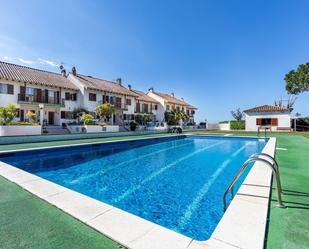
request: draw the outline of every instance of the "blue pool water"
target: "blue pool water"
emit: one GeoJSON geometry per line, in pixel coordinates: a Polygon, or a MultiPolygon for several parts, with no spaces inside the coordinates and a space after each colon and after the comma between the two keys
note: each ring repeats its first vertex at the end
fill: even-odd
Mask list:
{"type": "MultiPolygon", "coordinates": [[[[0,160],[61,185],[117,207],[178,232],[197,240],[205,240],[209,238],[223,214],[222,197],[224,191],[235,174],[242,164],[251,154],[262,151],[267,140],[261,139],[222,137],[190,136],[181,136],[177,138],[173,137],[119,142],[88,146],[81,146],[66,148],[45,150],[2,155],[0,160]]],[[[244,176],[236,187],[238,188],[244,176]]]]}

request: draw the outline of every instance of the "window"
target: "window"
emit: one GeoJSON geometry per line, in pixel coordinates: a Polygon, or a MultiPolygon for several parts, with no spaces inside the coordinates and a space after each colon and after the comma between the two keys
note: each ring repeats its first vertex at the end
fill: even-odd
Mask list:
{"type": "Polygon", "coordinates": [[[131,105],[131,99],[126,99],[126,105],[131,105]]]}
{"type": "Polygon", "coordinates": [[[96,94],[93,93],[89,93],[89,101],[96,101],[96,94]]]}
{"type": "Polygon", "coordinates": [[[71,94],[73,93],[66,92],[65,95],[65,100],[70,101],[76,101],[77,99],[77,94],[75,93],[71,94]]]}
{"type": "Polygon", "coordinates": [[[168,104],[167,106],[167,110],[169,111],[170,110],[170,106],[168,104]]]}
{"type": "Polygon", "coordinates": [[[278,119],[276,118],[257,118],[256,121],[256,125],[263,126],[277,126],[278,124],[278,119]]]}
{"type": "Polygon", "coordinates": [[[70,93],[69,92],[65,92],[65,100],[70,100],[70,93]]]}
{"type": "Polygon", "coordinates": [[[121,108],[122,107],[121,98],[120,97],[116,97],[115,100],[115,107],[117,108],[121,108]]]}
{"type": "Polygon", "coordinates": [[[35,89],[33,88],[26,87],[25,93],[26,97],[26,99],[24,100],[32,102],[36,99],[34,99],[35,93],[35,89]]]}
{"type": "Polygon", "coordinates": [[[155,105],[154,108],[156,110],[158,110],[158,105],[155,105]]]}
{"type": "Polygon", "coordinates": [[[53,103],[51,104],[55,103],[55,92],[50,90],[48,92],[48,103],[53,103]]]}
{"type": "Polygon", "coordinates": [[[72,101],[76,101],[77,99],[77,93],[73,93],[72,95],[71,93],[71,99],[72,101]]]}
{"type": "Polygon", "coordinates": [[[73,112],[65,111],[61,111],[61,119],[74,119],[75,118],[73,112]]]}
{"type": "Polygon", "coordinates": [[[13,96],[14,92],[14,86],[9,84],[0,83],[0,94],[12,94],[13,96]]]}

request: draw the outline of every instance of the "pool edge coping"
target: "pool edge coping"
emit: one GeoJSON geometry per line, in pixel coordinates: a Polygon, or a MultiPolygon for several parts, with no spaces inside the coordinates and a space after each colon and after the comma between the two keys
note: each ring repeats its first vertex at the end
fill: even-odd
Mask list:
{"type": "MultiPolygon", "coordinates": [[[[245,224],[236,224],[237,227],[241,228],[246,227],[245,233],[241,233],[242,238],[237,237],[238,243],[230,237],[231,231],[228,227],[235,229],[235,224],[233,221],[233,216],[237,215],[238,205],[245,206],[249,201],[249,205],[263,209],[260,216],[254,221],[258,224],[250,226],[254,231],[259,226],[258,243],[254,245],[250,244],[250,248],[263,248],[266,229],[266,224],[271,186],[271,173],[267,167],[258,167],[259,162],[255,163],[231,203],[227,210],[222,217],[215,230],[209,239],[205,241],[198,241],[164,227],[102,202],[39,177],[0,161],[0,175],[13,182],[40,198],[44,200],[117,242],[129,248],[135,249],[144,248],[162,248],[177,249],[186,248],[190,249],[209,248],[248,248],[246,238],[251,237],[245,235],[255,233],[249,231],[246,225],[252,214],[248,209],[246,218],[242,212],[240,218],[245,224]],[[244,187],[246,184],[251,185],[255,174],[261,175],[265,177],[263,196],[261,203],[256,201],[257,188],[244,187]],[[62,199],[63,195],[67,195],[68,201],[62,199]],[[94,215],[89,214],[89,210],[94,215]],[[259,219],[263,220],[262,224],[259,219]]],[[[262,151],[273,156],[275,152],[276,138],[270,137],[262,151]]],[[[109,141],[94,142],[97,143],[111,143],[131,140],[148,139],[167,137],[171,137],[171,135],[154,137],[132,138],[109,141]]],[[[66,145],[47,147],[47,149],[93,144],[95,143],[81,143],[83,144],[66,145]]],[[[191,136],[191,134],[181,134],[180,136],[191,136]]],[[[8,152],[26,151],[24,150],[15,150],[8,152]]],[[[38,148],[31,148],[30,151],[34,150],[38,150],[38,148]]],[[[244,138],[246,136],[230,136],[244,138]]],[[[201,136],[196,134],[192,134],[194,136],[201,136]]],[[[258,138],[256,137],[250,136],[250,138],[258,138]]]]}

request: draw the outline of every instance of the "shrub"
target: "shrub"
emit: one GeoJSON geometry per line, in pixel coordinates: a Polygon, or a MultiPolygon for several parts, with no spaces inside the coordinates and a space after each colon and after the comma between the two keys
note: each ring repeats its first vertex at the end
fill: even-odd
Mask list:
{"type": "Polygon", "coordinates": [[[95,124],[94,119],[93,121],[94,117],[90,114],[88,114],[84,113],[81,118],[81,121],[82,119],[84,125],[91,125],[95,124]]]}
{"type": "Polygon", "coordinates": [[[135,131],[137,127],[137,123],[133,121],[131,121],[130,124],[130,129],[131,131],[135,131]]]}
{"type": "Polygon", "coordinates": [[[28,111],[26,115],[28,117],[30,121],[35,122],[37,118],[37,114],[31,111],[28,111]]]}
{"type": "Polygon", "coordinates": [[[0,121],[1,125],[7,125],[11,123],[17,115],[17,113],[16,106],[13,104],[9,104],[9,105],[2,107],[0,107],[0,121]]]}
{"type": "Polygon", "coordinates": [[[230,121],[230,129],[233,130],[244,130],[245,128],[245,122],[244,120],[238,121],[232,120],[234,121],[230,121]]]}

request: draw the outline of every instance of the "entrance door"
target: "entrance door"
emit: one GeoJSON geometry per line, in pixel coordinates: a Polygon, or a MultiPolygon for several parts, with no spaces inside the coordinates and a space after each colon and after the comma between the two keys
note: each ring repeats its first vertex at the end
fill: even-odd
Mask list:
{"type": "Polygon", "coordinates": [[[54,125],[54,112],[48,112],[48,124],[50,125],[54,125]]]}

